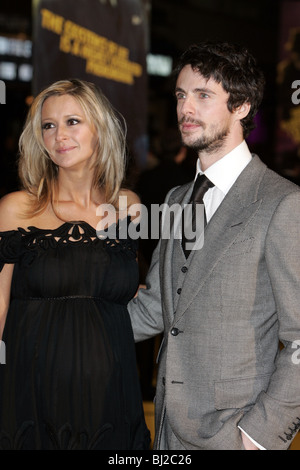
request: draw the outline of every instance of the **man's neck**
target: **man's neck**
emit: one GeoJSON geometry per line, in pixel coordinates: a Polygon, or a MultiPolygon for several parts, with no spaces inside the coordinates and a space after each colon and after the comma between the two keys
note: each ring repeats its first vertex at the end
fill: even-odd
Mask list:
{"type": "Polygon", "coordinates": [[[218,149],[217,148],[214,152],[206,151],[199,151],[198,153],[198,157],[200,161],[201,166],[201,170],[204,172],[211,166],[233,150],[242,143],[244,139],[242,137],[241,139],[237,139],[229,144],[227,143],[218,149]]]}

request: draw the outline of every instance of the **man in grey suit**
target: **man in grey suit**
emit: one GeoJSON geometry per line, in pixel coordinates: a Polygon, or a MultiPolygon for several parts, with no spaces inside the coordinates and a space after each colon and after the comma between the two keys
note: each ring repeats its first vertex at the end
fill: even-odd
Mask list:
{"type": "MultiPolygon", "coordinates": [[[[264,80],[252,56],[242,48],[224,43],[206,43],[191,47],[181,56],[176,71],[176,90],[178,122],[184,144],[198,151],[197,173],[204,174],[212,183],[203,198],[207,222],[203,247],[185,254],[181,240],[173,236],[161,238],[154,254],[146,282],[147,289],[140,289],[138,296],[128,305],[136,342],[164,331],[164,339],[160,351],[156,398],[156,433],[154,447],[158,449],[240,450],[241,449],[286,450],[300,427],[300,365],[298,360],[300,339],[300,188],[271,171],[256,155],[251,154],[245,140],[253,126],[253,120],[263,95],[264,80]]],[[[192,183],[170,190],[166,200],[168,205],[189,203],[193,188],[192,183]]]]}

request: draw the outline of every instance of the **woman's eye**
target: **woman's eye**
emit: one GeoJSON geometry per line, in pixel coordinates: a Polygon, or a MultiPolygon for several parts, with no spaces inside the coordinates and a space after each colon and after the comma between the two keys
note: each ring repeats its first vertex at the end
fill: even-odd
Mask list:
{"type": "MultiPolygon", "coordinates": [[[[80,120],[76,118],[69,118],[66,122],[66,126],[72,126],[76,125],[80,123],[80,120]]],[[[42,130],[46,130],[55,128],[56,126],[57,125],[51,122],[46,122],[42,124],[42,130]]]]}
{"type": "Polygon", "coordinates": [[[74,118],[70,118],[68,121],[68,125],[72,125],[70,126],[78,124],[80,122],[79,120],[74,118]]]}
{"type": "Polygon", "coordinates": [[[47,122],[42,125],[42,130],[46,130],[54,127],[55,126],[51,123],[47,123],[47,122]]]}

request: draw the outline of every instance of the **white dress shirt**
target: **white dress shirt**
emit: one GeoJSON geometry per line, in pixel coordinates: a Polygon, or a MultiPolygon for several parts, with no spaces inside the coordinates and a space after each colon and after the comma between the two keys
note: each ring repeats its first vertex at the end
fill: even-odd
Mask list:
{"type": "MultiPolygon", "coordinates": [[[[218,161],[209,167],[204,173],[214,185],[214,187],[208,190],[205,194],[203,200],[206,214],[207,222],[211,219],[217,209],[239,176],[252,159],[250,151],[245,141],[244,141],[236,147],[230,152],[218,161]]],[[[255,441],[239,427],[244,434],[261,450],[265,450],[262,446],[255,441]]],[[[201,169],[200,161],[198,158],[197,163],[197,167],[196,176],[203,173],[201,169]]]]}
{"type": "MultiPolygon", "coordinates": [[[[204,196],[203,200],[205,207],[207,222],[209,221],[225,197],[236,180],[251,160],[253,158],[245,141],[244,141],[218,161],[209,167],[204,173],[214,185],[214,187],[208,190],[204,196]]],[[[200,161],[198,158],[197,163],[197,167],[196,178],[198,173],[203,174],[201,168],[200,161]]]]}

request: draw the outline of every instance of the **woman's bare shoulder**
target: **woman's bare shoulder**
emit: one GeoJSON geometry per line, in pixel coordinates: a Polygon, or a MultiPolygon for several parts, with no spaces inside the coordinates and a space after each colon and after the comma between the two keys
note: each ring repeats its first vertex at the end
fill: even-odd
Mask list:
{"type": "Polygon", "coordinates": [[[140,204],[140,202],[141,202],[139,197],[136,193],[131,190],[127,189],[121,189],[120,194],[119,192],[119,197],[126,197],[127,208],[134,204],[140,204]]]}
{"type": "Polygon", "coordinates": [[[9,193],[0,199],[0,231],[16,230],[20,226],[24,225],[25,215],[31,200],[31,196],[24,191],[17,191],[15,192],[9,193]]]}
{"type": "Polygon", "coordinates": [[[119,198],[119,202],[120,212],[125,211],[126,211],[126,214],[130,216],[132,221],[134,220],[135,222],[136,223],[140,221],[141,213],[141,203],[140,199],[138,195],[132,191],[128,189],[122,189],[119,194],[120,200],[119,198]]]}

